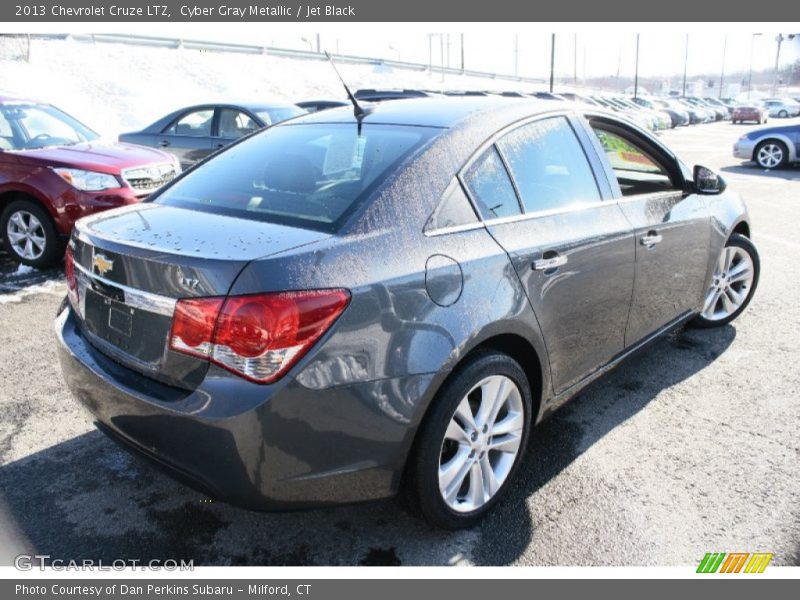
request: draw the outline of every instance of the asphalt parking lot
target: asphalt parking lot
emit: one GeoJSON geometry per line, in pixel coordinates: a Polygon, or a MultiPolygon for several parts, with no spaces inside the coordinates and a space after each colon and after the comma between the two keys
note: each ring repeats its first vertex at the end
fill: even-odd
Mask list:
{"type": "Polygon", "coordinates": [[[0,252],[0,565],[9,564],[17,553],[33,551],[62,559],[193,559],[196,565],[451,565],[696,565],[706,552],[773,552],[773,564],[800,565],[800,301],[800,167],[768,172],[742,164],[731,156],[732,143],[748,126],[719,123],[667,132],[662,137],[688,164],[700,163],[718,170],[748,202],[762,262],[760,286],[748,310],[732,325],[716,330],[686,330],[656,343],[611,373],[534,431],[527,457],[508,499],[488,520],[474,530],[447,533],[430,529],[393,500],[351,507],[279,514],[254,513],[213,502],[131,457],[95,430],[64,388],[55,356],[52,320],[66,289],[60,272],[19,269],[0,252]]]}

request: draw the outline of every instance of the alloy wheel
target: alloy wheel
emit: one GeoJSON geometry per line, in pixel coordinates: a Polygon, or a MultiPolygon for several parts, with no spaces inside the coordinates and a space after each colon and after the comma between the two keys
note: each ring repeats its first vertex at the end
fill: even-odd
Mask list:
{"type": "Polygon", "coordinates": [[[38,218],[33,214],[25,210],[18,210],[12,214],[8,221],[6,233],[11,246],[20,257],[30,260],[36,260],[42,256],[46,247],[46,236],[44,227],[38,218]]]}
{"type": "Polygon", "coordinates": [[[757,157],[757,161],[759,165],[765,168],[774,168],[778,166],[782,163],[784,155],[783,149],[779,145],[772,143],[767,143],[758,150],[757,157]]]}
{"type": "Polygon", "coordinates": [[[734,246],[726,246],[716,264],[711,284],[708,290],[702,313],[702,317],[710,321],[719,321],[727,318],[738,310],[747,299],[751,292],[755,269],[752,258],[744,249],[734,246]]]}
{"type": "Polygon", "coordinates": [[[470,512],[480,508],[494,497],[508,477],[519,453],[525,422],[524,408],[521,391],[511,378],[501,375],[492,375],[478,382],[459,403],[446,430],[439,457],[439,490],[446,504],[453,510],[459,512],[470,512]]]}

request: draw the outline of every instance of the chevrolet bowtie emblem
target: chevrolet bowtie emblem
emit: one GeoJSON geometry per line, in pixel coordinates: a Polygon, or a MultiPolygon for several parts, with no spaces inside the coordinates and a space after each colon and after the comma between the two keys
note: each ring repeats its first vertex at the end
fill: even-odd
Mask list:
{"type": "Polygon", "coordinates": [[[92,261],[93,268],[98,275],[104,275],[113,268],[113,261],[108,259],[102,254],[95,254],[92,261]]]}

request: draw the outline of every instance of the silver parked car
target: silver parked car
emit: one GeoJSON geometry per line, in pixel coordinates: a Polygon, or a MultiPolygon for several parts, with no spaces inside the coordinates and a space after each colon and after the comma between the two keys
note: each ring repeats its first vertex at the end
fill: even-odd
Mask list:
{"type": "Polygon", "coordinates": [[[743,312],[757,287],[760,266],[745,206],[718,175],[703,167],[688,169],[657,139],[617,114],[560,101],[481,97],[391,101],[358,110],[332,109],[284,122],[241,140],[175,180],[142,204],[79,220],[68,248],[68,294],[56,320],[60,363],[68,386],[103,431],[211,496],[254,509],[284,509],[385,498],[405,489],[428,521],[447,529],[473,525],[503,498],[523,460],[532,427],[590,383],[660,335],[689,322],[700,327],[723,327],[743,312]]]}
{"type": "Polygon", "coordinates": [[[751,131],[741,136],[734,144],[733,155],[738,158],[754,162],[760,167],[767,169],[781,168],[791,163],[800,162],[800,124],[763,128],[751,131]]]}
{"type": "Polygon", "coordinates": [[[763,103],[770,117],[786,118],[800,116],[800,104],[788,99],[768,99],[763,101],[763,103]]]}

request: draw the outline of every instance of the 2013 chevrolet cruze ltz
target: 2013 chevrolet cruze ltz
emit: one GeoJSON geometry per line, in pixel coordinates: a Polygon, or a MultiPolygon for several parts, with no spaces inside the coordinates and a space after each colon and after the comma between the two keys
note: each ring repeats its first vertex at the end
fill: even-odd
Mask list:
{"type": "Polygon", "coordinates": [[[480,97],[407,100],[383,103],[358,116],[348,107],[301,117],[247,137],[171,183],[145,203],[88,217],[78,223],[67,251],[68,294],[56,322],[62,368],[69,387],[104,432],[201,490],[234,504],[259,509],[295,508],[376,499],[407,490],[426,519],[448,529],[472,525],[500,500],[521,461],[532,427],[576,392],[659,334],[689,321],[704,328],[727,324],[745,309],[758,283],[759,265],[744,204],[715,173],[700,166],[690,172],[664,145],[631,123],[596,109],[557,102],[480,97]]]}

